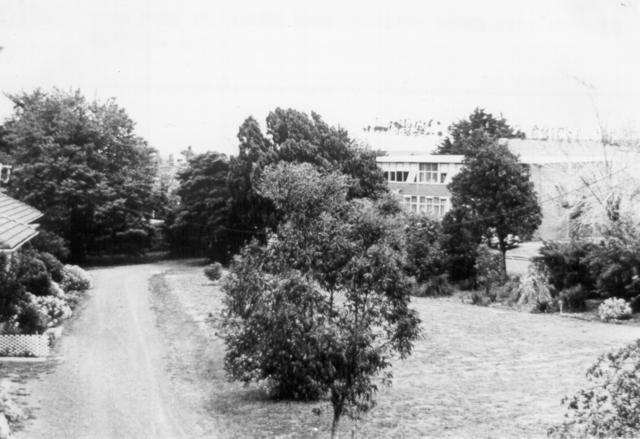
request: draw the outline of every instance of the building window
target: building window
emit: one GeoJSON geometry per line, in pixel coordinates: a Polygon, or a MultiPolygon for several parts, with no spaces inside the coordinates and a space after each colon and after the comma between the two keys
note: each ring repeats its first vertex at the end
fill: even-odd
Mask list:
{"type": "Polygon", "coordinates": [[[418,178],[418,182],[427,183],[438,183],[438,163],[420,163],[419,166],[418,178]]]}
{"type": "Polygon", "coordinates": [[[438,219],[442,218],[446,212],[447,199],[444,198],[421,196],[403,196],[403,205],[411,212],[424,214],[431,217],[438,219]]]}
{"type": "Polygon", "coordinates": [[[386,165],[384,175],[385,179],[389,182],[406,182],[409,176],[409,172],[405,170],[409,165],[405,163],[390,163],[386,165]]]}

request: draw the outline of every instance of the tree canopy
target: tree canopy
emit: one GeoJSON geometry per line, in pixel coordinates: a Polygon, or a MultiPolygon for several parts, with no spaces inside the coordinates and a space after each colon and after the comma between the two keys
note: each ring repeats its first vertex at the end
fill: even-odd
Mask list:
{"type": "Polygon", "coordinates": [[[525,138],[524,133],[509,126],[504,117],[496,118],[491,113],[487,113],[484,109],[476,108],[470,115],[468,119],[459,121],[453,124],[449,128],[449,135],[438,148],[435,154],[454,154],[471,155],[481,148],[492,144],[496,142],[501,138],[525,138]]]}
{"type": "Polygon", "coordinates": [[[187,168],[177,175],[180,183],[176,193],[180,198],[180,202],[174,212],[168,232],[171,247],[177,254],[197,254],[202,253],[217,259],[225,259],[227,254],[230,250],[227,227],[228,223],[228,210],[229,194],[226,183],[229,170],[229,160],[225,155],[213,152],[209,152],[191,157],[187,168]]]}
{"type": "Polygon", "coordinates": [[[530,179],[529,168],[519,162],[517,157],[505,146],[495,144],[478,150],[465,160],[465,165],[448,186],[452,194],[451,202],[453,212],[470,224],[474,224],[485,236],[495,233],[503,259],[503,267],[506,267],[505,256],[507,248],[506,240],[509,234],[529,237],[541,223],[541,211],[533,184],[530,179]],[[458,214],[464,211],[464,215],[458,214]]]}
{"type": "Polygon", "coordinates": [[[409,307],[410,283],[404,273],[403,234],[399,219],[386,204],[387,200],[347,199],[351,179],[336,171],[322,171],[308,163],[280,163],[264,168],[258,187],[260,194],[271,200],[283,219],[274,234],[270,235],[263,246],[254,243],[245,248],[232,266],[224,288],[225,295],[221,326],[227,346],[225,367],[233,379],[266,383],[273,396],[278,398],[315,399],[328,394],[334,410],[332,432],[335,436],[340,418],[345,413],[353,415],[372,407],[379,379],[389,379],[388,370],[392,356],[408,356],[418,333],[419,321],[416,312],[409,307]]]}
{"type": "MultiPolygon", "coordinates": [[[[195,179],[208,180],[208,190],[217,197],[227,194],[227,204],[215,203],[216,212],[211,211],[214,205],[207,206],[209,213],[217,217],[225,214],[226,220],[214,221],[215,225],[227,224],[226,232],[230,246],[227,253],[233,254],[238,251],[241,245],[253,238],[265,239],[265,230],[274,230],[282,219],[272,201],[258,190],[263,171],[267,166],[283,162],[311,164],[323,172],[339,172],[348,176],[347,197],[376,199],[386,192],[386,182],[376,163],[375,152],[357,146],[343,128],[329,126],[317,113],[307,114],[296,110],[277,108],[267,116],[265,133],[254,117],[247,118],[241,125],[238,132],[239,154],[229,159],[226,182],[220,178],[212,179],[206,174],[207,164],[198,164],[200,160],[208,161],[206,156],[198,156],[189,162],[190,169],[181,181],[182,186],[180,193],[187,199],[195,199],[203,193],[189,195],[193,188],[188,181],[195,179]]],[[[188,202],[179,207],[177,215],[182,215],[183,233],[195,232],[200,225],[187,226],[189,222],[201,217],[201,213],[191,210],[201,208],[188,202]]],[[[189,242],[198,242],[197,236],[184,237],[189,242]]],[[[213,258],[219,255],[209,253],[213,258]]]]}
{"type": "Polygon", "coordinates": [[[9,96],[14,106],[14,113],[3,126],[2,149],[14,168],[12,180],[8,189],[11,195],[45,212],[42,222],[44,228],[61,236],[69,243],[72,259],[83,260],[91,252],[117,252],[127,248],[134,238],[143,246],[148,239],[148,222],[154,173],[154,150],[134,132],[134,122],[112,99],[103,103],[87,101],[78,91],[72,92],[57,90],[48,93],[37,90],[31,93],[23,93],[9,96]]]}

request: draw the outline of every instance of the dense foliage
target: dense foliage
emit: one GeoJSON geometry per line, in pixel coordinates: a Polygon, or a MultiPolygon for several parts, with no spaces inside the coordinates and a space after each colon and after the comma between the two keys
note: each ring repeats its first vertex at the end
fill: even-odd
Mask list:
{"type": "Polygon", "coordinates": [[[229,214],[228,206],[230,193],[227,187],[227,179],[229,171],[229,161],[225,155],[211,152],[195,156],[189,160],[187,168],[177,176],[180,183],[177,194],[180,198],[180,202],[175,211],[168,227],[168,235],[171,248],[174,253],[185,255],[204,255],[217,259],[223,260],[227,259],[229,253],[234,247],[230,241],[228,228],[229,214]]]}
{"type": "MultiPolygon", "coordinates": [[[[507,147],[496,144],[475,151],[474,155],[465,159],[465,166],[453,179],[448,187],[452,194],[451,202],[453,212],[466,212],[462,216],[468,218],[467,222],[477,225],[476,233],[483,233],[479,236],[487,236],[490,232],[498,238],[498,247],[503,257],[503,272],[506,272],[506,253],[509,234],[529,237],[541,223],[541,211],[535,191],[529,175],[529,169],[520,163],[515,155],[511,153],[507,147]]],[[[480,238],[477,234],[475,240],[480,238]]]]}
{"type": "Polygon", "coordinates": [[[568,243],[546,242],[535,262],[548,273],[549,282],[555,293],[559,293],[566,302],[570,302],[573,309],[582,310],[585,305],[580,303],[590,294],[596,294],[604,298],[616,297],[631,301],[640,296],[640,236],[637,225],[622,218],[602,229],[602,236],[599,243],[587,241],[572,241],[568,243]]]}
{"type": "Polygon", "coordinates": [[[571,241],[566,243],[549,241],[544,243],[539,252],[539,256],[535,257],[535,262],[546,270],[550,284],[554,289],[557,292],[579,285],[588,290],[594,289],[595,281],[592,277],[589,268],[587,257],[597,245],[589,242],[571,241]]]}
{"type": "MultiPolygon", "coordinates": [[[[147,235],[151,210],[152,186],[155,173],[153,156],[154,152],[134,131],[134,123],[112,99],[104,103],[89,102],[78,92],[55,91],[48,93],[38,90],[31,93],[25,93],[9,96],[14,105],[14,113],[3,126],[3,153],[14,167],[13,177],[9,187],[10,194],[44,212],[42,224],[45,229],[58,235],[68,242],[71,259],[82,260],[90,253],[118,252],[130,242],[130,230],[147,235]]],[[[141,239],[140,244],[144,249],[146,241],[141,239]]]]}
{"type": "Polygon", "coordinates": [[[258,186],[260,195],[272,201],[283,221],[262,246],[255,242],[244,249],[232,265],[224,285],[225,299],[222,327],[227,345],[225,367],[233,378],[247,382],[256,381],[265,384],[275,398],[314,399],[328,394],[334,409],[333,434],[343,413],[354,415],[371,407],[379,384],[394,355],[407,356],[418,333],[418,318],[409,305],[410,284],[404,272],[403,238],[399,220],[390,210],[387,201],[347,200],[352,180],[338,172],[319,169],[309,164],[279,164],[265,168],[258,186]]]}
{"type": "Polygon", "coordinates": [[[509,126],[505,118],[496,118],[491,114],[480,108],[476,108],[471,114],[467,120],[462,120],[449,126],[449,135],[438,148],[436,154],[459,154],[469,156],[474,155],[476,151],[497,142],[500,138],[525,138],[524,133],[509,126]]]}
{"type": "Polygon", "coordinates": [[[578,392],[574,396],[565,399],[567,410],[563,424],[551,429],[550,436],[564,438],[581,438],[586,437],[609,438],[613,437],[628,438],[635,438],[640,436],[640,340],[621,349],[601,356],[593,366],[588,370],[587,375],[588,386],[578,392]]]}
{"type": "Polygon", "coordinates": [[[253,238],[264,240],[266,235],[265,230],[275,230],[281,219],[272,201],[257,189],[265,167],[282,162],[308,163],[325,172],[339,172],[350,177],[347,192],[348,198],[377,198],[386,192],[386,183],[375,161],[375,152],[358,147],[343,128],[328,126],[317,113],[306,114],[292,109],[278,108],[268,114],[265,134],[257,121],[251,117],[247,118],[238,129],[239,153],[227,161],[224,157],[213,153],[194,157],[189,163],[189,167],[180,177],[179,195],[182,199],[171,227],[172,247],[177,253],[206,254],[218,260],[236,253],[241,246],[253,238]]]}

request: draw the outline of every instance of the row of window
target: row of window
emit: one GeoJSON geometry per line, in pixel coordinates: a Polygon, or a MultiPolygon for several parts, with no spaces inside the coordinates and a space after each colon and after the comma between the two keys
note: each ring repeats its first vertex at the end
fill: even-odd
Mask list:
{"type": "Polygon", "coordinates": [[[403,199],[404,204],[411,212],[427,214],[440,219],[446,213],[447,200],[446,198],[419,196],[404,196],[403,199]]]}
{"type": "Polygon", "coordinates": [[[390,163],[385,166],[386,170],[383,175],[388,182],[431,183],[445,183],[448,174],[441,169],[439,169],[438,163],[420,163],[418,169],[416,176],[410,181],[408,181],[410,172],[401,169],[406,169],[407,164],[401,163],[390,163]]]}

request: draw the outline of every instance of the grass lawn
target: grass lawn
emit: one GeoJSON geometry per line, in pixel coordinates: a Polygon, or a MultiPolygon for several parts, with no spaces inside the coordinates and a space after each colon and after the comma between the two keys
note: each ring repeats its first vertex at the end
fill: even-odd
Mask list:
{"type": "MultiPolygon", "coordinates": [[[[562,420],[563,411],[560,402],[563,396],[574,392],[585,383],[584,373],[600,354],[640,337],[640,327],[591,322],[554,315],[531,314],[462,304],[456,299],[417,298],[413,302],[423,321],[423,336],[409,360],[395,363],[393,386],[378,393],[378,406],[357,424],[357,437],[545,437],[547,427],[562,420]]],[[[201,266],[182,264],[154,279],[152,289],[159,327],[164,331],[171,346],[167,362],[174,388],[184,399],[183,403],[197,412],[203,436],[214,434],[218,437],[326,437],[330,428],[331,412],[327,402],[309,404],[267,401],[257,387],[227,382],[223,369],[224,346],[207,322],[208,314],[218,312],[221,294],[219,288],[204,277],[201,266]]],[[[345,419],[342,427],[343,437],[349,437],[354,423],[345,419]]]]}

